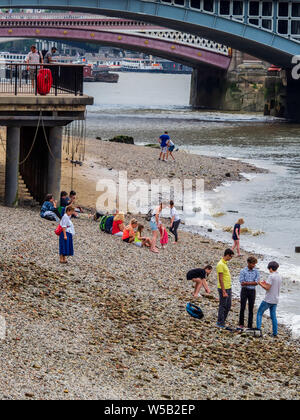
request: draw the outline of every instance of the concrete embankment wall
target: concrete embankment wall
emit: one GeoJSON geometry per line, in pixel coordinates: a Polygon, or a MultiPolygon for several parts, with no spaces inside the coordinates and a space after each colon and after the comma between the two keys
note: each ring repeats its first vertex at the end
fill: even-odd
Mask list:
{"type": "Polygon", "coordinates": [[[295,80],[292,76],[291,70],[280,70],[269,71],[269,64],[258,62],[245,61],[234,69],[226,73],[216,69],[194,69],[192,77],[190,103],[194,108],[216,110],[231,112],[256,112],[272,116],[290,119],[299,122],[300,120],[300,80],[295,80]]]}
{"type": "Polygon", "coordinates": [[[262,64],[245,64],[239,65],[237,69],[227,73],[217,69],[194,69],[192,77],[190,103],[194,108],[200,108],[213,109],[225,111],[258,112],[263,112],[265,107],[265,89],[264,85],[267,74],[267,68],[262,64]]]}

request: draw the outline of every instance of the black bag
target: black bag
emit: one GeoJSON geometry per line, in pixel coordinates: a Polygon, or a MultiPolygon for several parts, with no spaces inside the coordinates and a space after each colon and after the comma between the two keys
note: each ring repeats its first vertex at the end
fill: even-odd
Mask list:
{"type": "Polygon", "coordinates": [[[152,214],[152,210],[150,209],[147,214],[145,218],[146,220],[146,221],[150,222],[151,219],[153,215],[152,214]]]}

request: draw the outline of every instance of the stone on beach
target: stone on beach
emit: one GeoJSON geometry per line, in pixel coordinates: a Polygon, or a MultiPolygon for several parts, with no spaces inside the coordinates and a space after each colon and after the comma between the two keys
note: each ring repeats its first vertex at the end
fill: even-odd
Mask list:
{"type": "MultiPolygon", "coordinates": [[[[0,271],[1,313],[7,320],[7,336],[0,343],[1,377],[0,398],[23,398],[46,399],[54,398],[65,399],[157,399],[161,398],[190,399],[246,398],[267,399],[299,399],[299,368],[295,362],[299,357],[299,347],[284,327],[280,326],[280,337],[275,341],[267,335],[260,339],[218,330],[215,326],[218,303],[215,298],[200,297],[198,301],[205,312],[205,322],[193,320],[185,311],[185,306],[192,296],[192,287],[185,279],[187,270],[210,262],[215,266],[226,245],[184,232],[180,232],[180,244],[176,249],[176,258],[172,247],[167,248],[154,259],[148,250],[124,244],[118,239],[99,231],[98,224],[86,219],[75,220],[75,255],[66,268],[58,264],[57,242],[52,224],[41,219],[37,210],[0,208],[0,226],[3,237],[2,242],[0,271]],[[23,231],[26,224],[26,237],[23,231]]],[[[228,318],[233,325],[237,323],[239,306],[237,301],[228,318]]],[[[247,256],[241,261],[235,261],[231,266],[233,276],[237,276],[247,256]]],[[[216,273],[212,272],[209,284],[216,298],[216,273]]],[[[264,318],[264,329],[270,332],[271,322],[264,318]]]]}

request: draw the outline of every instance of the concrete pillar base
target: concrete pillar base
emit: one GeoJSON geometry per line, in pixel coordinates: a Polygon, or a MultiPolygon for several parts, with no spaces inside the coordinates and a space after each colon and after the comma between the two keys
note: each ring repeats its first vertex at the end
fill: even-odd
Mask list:
{"type": "Polygon", "coordinates": [[[292,77],[292,70],[287,70],[282,73],[282,82],[286,92],[286,104],[285,117],[295,122],[300,122],[300,78],[298,81],[292,77]]]}
{"type": "Polygon", "coordinates": [[[6,206],[18,206],[18,188],[19,166],[20,144],[20,127],[7,127],[7,135],[6,158],[6,162],[5,185],[5,199],[4,201],[6,206]]]}
{"type": "Polygon", "coordinates": [[[227,82],[226,79],[227,72],[219,69],[209,68],[205,69],[203,68],[201,69],[194,69],[192,75],[191,85],[190,104],[192,107],[197,108],[216,109],[217,110],[222,108],[226,91],[227,82]]]}
{"type": "Polygon", "coordinates": [[[48,181],[47,186],[49,194],[53,194],[56,200],[59,200],[60,196],[61,178],[61,170],[62,148],[62,135],[63,131],[62,127],[57,126],[49,129],[49,137],[48,141],[50,150],[49,149],[48,166],[48,181]]]}

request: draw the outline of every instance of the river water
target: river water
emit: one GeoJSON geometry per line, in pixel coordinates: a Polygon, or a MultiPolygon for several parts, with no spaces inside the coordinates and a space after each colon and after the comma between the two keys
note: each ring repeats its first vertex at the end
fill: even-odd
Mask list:
{"type": "Polygon", "coordinates": [[[231,234],[223,231],[224,227],[233,225],[238,217],[243,217],[251,230],[265,232],[259,236],[242,235],[242,247],[265,256],[259,263],[259,268],[266,271],[267,262],[275,258],[280,264],[280,271],[284,278],[281,300],[278,310],[280,320],[292,327],[294,335],[300,336],[300,254],[295,253],[295,246],[300,246],[300,214],[299,210],[300,162],[300,126],[255,114],[238,114],[195,111],[189,108],[190,75],[140,74],[120,74],[119,84],[91,83],[85,85],[85,92],[95,97],[95,104],[88,109],[87,126],[87,136],[99,136],[104,139],[120,134],[130,135],[140,144],[157,142],[158,136],[167,129],[179,148],[195,153],[241,160],[269,170],[267,174],[252,175],[244,174],[249,181],[232,183],[228,182],[215,190],[206,194],[207,208],[204,222],[192,229],[213,238],[231,243],[231,234]],[[207,227],[213,227],[213,233],[207,233],[207,227]],[[224,213],[223,217],[213,217],[218,213],[224,213]],[[227,211],[236,210],[238,214],[227,211]]]}

